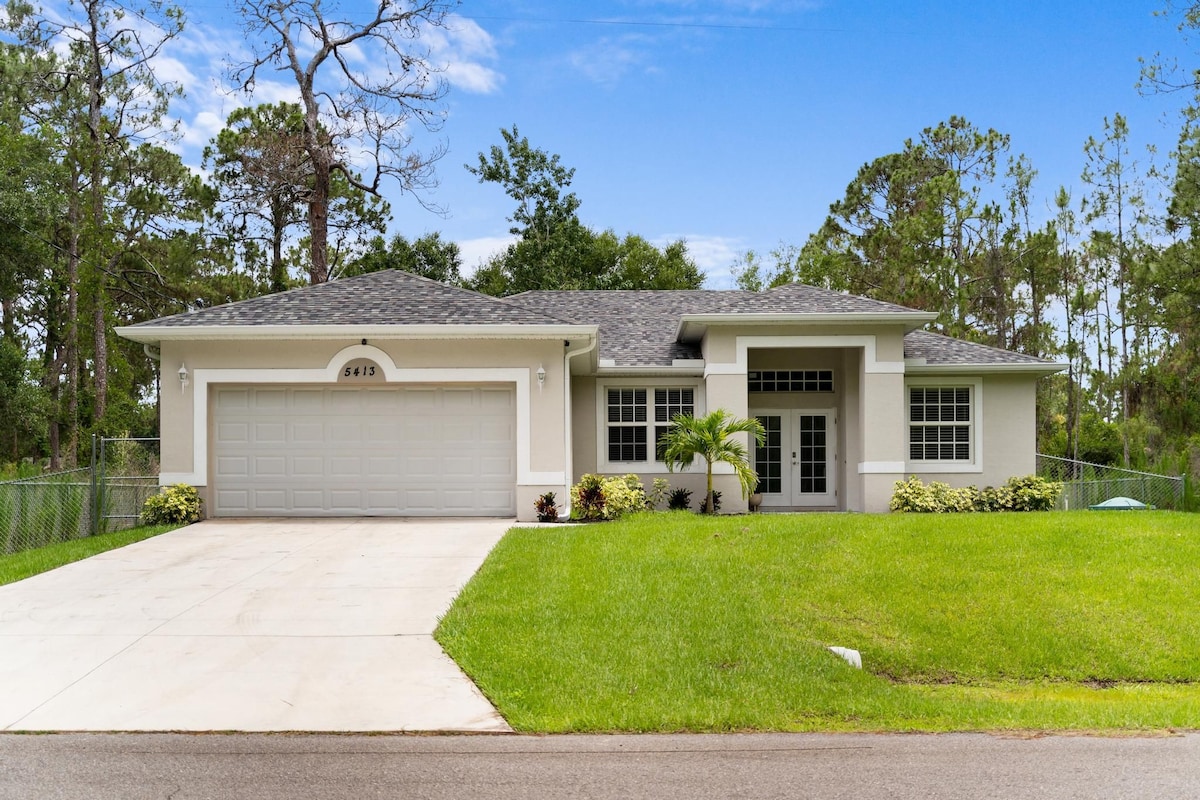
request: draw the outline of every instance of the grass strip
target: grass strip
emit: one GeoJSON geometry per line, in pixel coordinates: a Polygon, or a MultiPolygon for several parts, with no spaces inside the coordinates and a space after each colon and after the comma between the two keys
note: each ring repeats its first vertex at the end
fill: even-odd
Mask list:
{"type": "Polygon", "coordinates": [[[143,526],[50,545],[9,555],[0,555],[0,585],[11,583],[110,550],[125,546],[176,529],[176,524],[175,525],[143,526]]]}

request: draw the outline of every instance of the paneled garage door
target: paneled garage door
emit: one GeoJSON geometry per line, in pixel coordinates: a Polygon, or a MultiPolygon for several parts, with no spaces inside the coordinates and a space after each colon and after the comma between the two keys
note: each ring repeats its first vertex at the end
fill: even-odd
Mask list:
{"type": "Polygon", "coordinates": [[[346,516],[369,515],[515,516],[516,471],[515,401],[512,387],[405,386],[355,387],[221,387],[214,387],[214,514],[218,516],[346,516]]]}

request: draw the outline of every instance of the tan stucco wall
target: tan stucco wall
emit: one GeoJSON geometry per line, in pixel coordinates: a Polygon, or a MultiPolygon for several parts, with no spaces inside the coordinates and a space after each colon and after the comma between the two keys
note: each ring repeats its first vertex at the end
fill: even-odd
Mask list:
{"type": "MultiPolygon", "coordinates": [[[[561,339],[504,341],[490,340],[370,340],[368,344],[383,351],[395,364],[397,369],[514,368],[529,370],[529,473],[564,473],[566,466],[564,419],[564,349],[561,339]],[[546,382],[540,387],[534,375],[539,366],[546,371],[546,382]]],[[[282,340],[250,342],[163,342],[161,349],[164,384],[161,399],[162,473],[192,474],[195,452],[193,438],[193,403],[203,403],[211,420],[210,399],[196,397],[195,383],[181,391],[177,373],[183,363],[194,377],[196,370],[229,369],[250,370],[238,383],[255,383],[255,373],[287,369],[324,369],[341,350],[360,343],[356,340],[282,340]]],[[[563,491],[565,484],[526,483],[517,489],[518,514],[521,519],[533,518],[533,500],[543,491],[563,491]]],[[[203,490],[207,481],[196,481],[203,490]]]]}

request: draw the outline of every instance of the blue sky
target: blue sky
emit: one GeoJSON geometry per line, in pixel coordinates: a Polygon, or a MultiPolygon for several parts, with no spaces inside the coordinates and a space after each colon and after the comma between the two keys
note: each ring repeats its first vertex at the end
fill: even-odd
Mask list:
{"type": "MultiPolygon", "coordinates": [[[[1101,135],[1105,115],[1126,114],[1135,140],[1169,151],[1178,133],[1172,116],[1184,98],[1138,96],[1138,56],[1189,51],[1172,21],[1153,17],[1158,0],[1092,0],[1088,2],[882,2],[822,0],[603,0],[583,3],[546,0],[463,0],[447,34],[436,41],[435,56],[448,65],[447,119],[439,135],[449,148],[438,169],[440,186],[426,198],[448,210],[443,218],[426,211],[411,198],[394,195],[392,231],[413,237],[436,230],[463,247],[468,269],[506,241],[510,203],[498,186],[480,184],[462,166],[499,141],[499,129],[516,124],[532,143],[577,169],[574,184],[585,223],[658,241],[683,237],[714,288],[729,285],[729,264],[746,248],[765,251],[782,242],[802,244],[863,163],[901,148],[904,141],[954,114],[1011,135],[1013,153],[1026,153],[1040,174],[1035,186],[1038,207],[1046,210],[1059,184],[1078,188],[1085,139],[1101,135]]],[[[191,163],[228,113],[247,99],[220,90],[224,67],[241,52],[235,15],[219,0],[183,0],[190,27],[184,45],[171,50],[171,68],[185,84],[189,97],[172,108],[185,133],[179,145],[191,163]]],[[[260,82],[257,100],[294,99],[294,91],[283,80],[260,82]]],[[[343,0],[350,13],[361,0],[343,0]]]]}

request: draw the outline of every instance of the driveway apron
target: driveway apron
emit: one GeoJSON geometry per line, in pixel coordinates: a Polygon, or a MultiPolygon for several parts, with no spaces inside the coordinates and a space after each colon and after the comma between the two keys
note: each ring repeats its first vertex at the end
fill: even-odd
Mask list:
{"type": "Polygon", "coordinates": [[[209,520],[0,588],[0,730],[209,731],[508,731],[505,721],[431,637],[438,620],[511,523],[506,520],[366,519],[209,520]]]}

